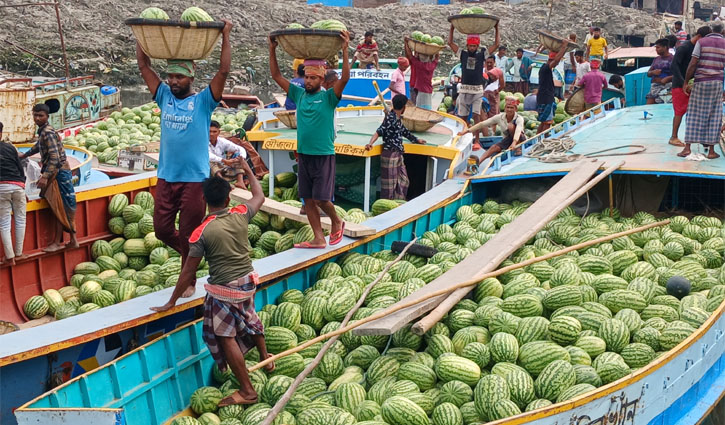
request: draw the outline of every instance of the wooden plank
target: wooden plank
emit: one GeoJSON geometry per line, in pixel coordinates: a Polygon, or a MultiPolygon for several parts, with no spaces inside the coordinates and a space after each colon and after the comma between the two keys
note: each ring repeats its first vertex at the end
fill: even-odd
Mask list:
{"type": "MultiPolygon", "coordinates": [[[[432,281],[422,288],[398,302],[405,303],[446,287],[452,287],[463,279],[493,270],[510,255],[539,231],[548,222],[543,220],[551,211],[562,210],[567,206],[564,201],[588,181],[596,172],[602,163],[595,161],[584,161],[567,174],[521,215],[508,225],[503,228],[489,241],[450,270],[432,281]]],[[[390,335],[411,321],[433,309],[448,297],[442,295],[391,314],[382,319],[365,324],[353,332],[358,335],[390,335]]]]}
{"type": "MultiPolygon", "coordinates": [[[[299,208],[295,207],[267,198],[261,208],[262,211],[304,223],[309,223],[307,216],[299,213],[299,208]]],[[[370,227],[350,222],[345,222],[344,235],[349,237],[358,238],[375,234],[376,230],[370,227]]],[[[230,194],[231,198],[241,202],[246,202],[252,198],[251,192],[236,187],[230,194]]],[[[327,217],[321,217],[322,228],[331,229],[331,220],[327,217]]]]}

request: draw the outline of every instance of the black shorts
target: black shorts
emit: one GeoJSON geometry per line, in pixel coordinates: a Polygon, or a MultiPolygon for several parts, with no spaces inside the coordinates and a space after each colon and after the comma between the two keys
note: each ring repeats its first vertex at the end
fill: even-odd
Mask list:
{"type": "Polygon", "coordinates": [[[335,155],[308,155],[299,153],[298,156],[298,193],[301,198],[322,201],[332,201],[334,193],[335,165],[335,155]]]}
{"type": "MultiPolygon", "coordinates": [[[[504,137],[502,141],[497,143],[496,145],[500,147],[502,151],[509,149],[513,142],[513,134],[506,134],[508,135],[504,135],[504,137]]],[[[526,137],[523,131],[520,136],[520,142],[526,141],[526,137]]]]}

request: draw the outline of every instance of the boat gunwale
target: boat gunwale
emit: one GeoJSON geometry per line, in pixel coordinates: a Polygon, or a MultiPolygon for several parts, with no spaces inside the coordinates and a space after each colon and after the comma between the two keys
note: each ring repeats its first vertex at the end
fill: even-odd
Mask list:
{"type": "MultiPolygon", "coordinates": [[[[529,412],[524,412],[520,414],[488,423],[492,425],[517,425],[544,418],[580,407],[588,403],[605,397],[617,391],[637,382],[650,375],[681,354],[709,332],[715,323],[722,317],[725,310],[725,301],[723,301],[703,325],[676,346],[649,364],[635,372],[606,385],[599,387],[594,391],[582,394],[570,400],[557,403],[529,412]]],[[[92,373],[111,366],[121,360],[143,349],[191,326],[195,326],[204,319],[197,319],[178,328],[152,341],[146,343],[104,365],[76,377],[45,393],[40,395],[17,408],[16,412],[48,410],[50,408],[33,408],[28,406],[40,400],[49,394],[80,380],[92,373]]],[[[58,410],[81,410],[85,411],[115,409],[103,407],[105,408],[52,408],[58,410]]]]}
{"type": "MultiPolygon", "coordinates": [[[[80,335],[72,338],[8,355],[0,358],[0,367],[41,356],[104,337],[104,336],[115,333],[167,317],[180,312],[203,304],[203,296],[177,305],[164,312],[152,313],[121,323],[116,324],[93,332],[80,335]]],[[[445,207],[463,196],[461,192],[456,191],[421,211],[416,213],[404,220],[395,222],[374,234],[354,240],[350,243],[320,254],[311,259],[295,263],[291,266],[260,276],[260,285],[258,289],[264,289],[289,276],[377,239],[418,220],[434,211],[445,207]]],[[[104,193],[112,189],[105,186],[97,189],[104,193]]],[[[149,183],[156,179],[155,172],[150,172],[154,174],[149,183]]],[[[142,181],[146,179],[138,179],[142,181]]]]}

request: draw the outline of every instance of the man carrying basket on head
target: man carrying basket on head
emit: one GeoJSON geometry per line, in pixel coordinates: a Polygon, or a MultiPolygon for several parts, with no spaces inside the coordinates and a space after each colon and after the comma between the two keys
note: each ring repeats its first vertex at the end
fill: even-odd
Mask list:
{"type": "MultiPolygon", "coordinates": [[[[192,90],[196,65],[190,60],[168,60],[167,79],[165,83],[151,67],[151,60],[137,43],[136,52],[139,70],[161,112],[160,154],[158,167],[154,214],[154,225],[157,238],[181,254],[182,264],[186,261],[189,251],[188,240],[194,230],[203,220],[207,208],[203,199],[202,183],[209,175],[209,131],[212,113],[221,99],[231,63],[231,49],[229,37],[232,26],[231,22],[225,20],[222,32],[222,45],[219,69],[207,88],[197,93],[192,90]],[[179,230],[175,226],[175,220],[179,212],[179,230]]],[[[188,297],[193,294],[195,286],[191,285],[182,296],[188,297]]]]}
{"type": "Polygon", "coordinates": [[[269,38],[270,52],[270,74],[277,83],[297,105],[298,192],[305,204],[305,210],[315,239],[294,245],[298,248],[326,248],[326,243],[317,206],[330,218],[332,225],[329,241],[330,245],[336,245],[343,239],[344,223],[337,214],[332,202],[334,191],[335,167],[335,153],[334,149],[335,131],[334,119],[336,107],[342,97],[342,93],[350,77],[350,63],[348,55],[349,32],[341,31],[343,57],[341,77],[329,90],[322,90],[326,72],[324,60],[305,60],[305,86],[301,88],[291,84],[281,73],[276,56],[277,41],[273,38],[269,38]]]}
{"type": "MultiPolygon", "coordinates": [[[[481,106],[483,97],[484,81],[483,73],[486,56],[486,49],[482,47],[479,51],[480,41],[480,35],[467,35],[466,49],[460,52],[461,68],[461,85],[457,105],[458,116],[468,123],[468,114],[472,112],[474,123],[478,124],[481,120],[481,106]]],[[[455,27],[451,25],[448,41],[450,47],[454,54],[459,53],[459,47],[453,40],[455,27]]],[[[495,26],[495,39],[494,44],[490,47],[490,51],[495,51],[500,43],[500,37],[498,21],[495,26]]],[[[480,149],[478,131],[474,135],[474,150],[480,149]]]]}

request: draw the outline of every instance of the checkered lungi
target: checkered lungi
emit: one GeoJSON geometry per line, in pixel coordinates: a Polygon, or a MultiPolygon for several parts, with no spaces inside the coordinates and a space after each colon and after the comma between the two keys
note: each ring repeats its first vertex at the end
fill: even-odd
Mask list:
{"type": "Polygon", "coordinates": [[[489,101],[490,108],[487,113],[487,117],[490,118],[500,113],[499,96],[499,90],[493,91],[484,91],[484,97],[489,101]]]}
{"type": "Polygon", "coordinates": [[[254,298],[258,277],[256,272],[253,272],[226,285],[217,285],[205,284],[207,292],[204,304],[202,335],[204,341],[207,345],[212,356],[220,370],[226,370],[227,361],[216,337],[234,337],[239,345],[242,352],[245,353],[255,346],[251,335],[264,335],[264,326],[255,311],[254,298]]]}
{"type": "Polygon", "coordinates": [[[722,107],[723,81],[706,81],[702,82],[695,82],[689,101],[686,118],[686,129],[684,143],[699,143],[708,146],[716,145],[719,142],[721,130],[723,112],[722,107]]]}
{"type": "Polygon", "coordinates": [[[409,185],[409,181],[406,168],[404,162],[404,155],[402,152],[385,149],[383,149],[381,156],[381,198],[393,200],[399,199],[406,200],[407,192],[409,185]]]}

